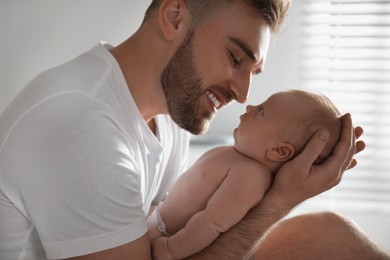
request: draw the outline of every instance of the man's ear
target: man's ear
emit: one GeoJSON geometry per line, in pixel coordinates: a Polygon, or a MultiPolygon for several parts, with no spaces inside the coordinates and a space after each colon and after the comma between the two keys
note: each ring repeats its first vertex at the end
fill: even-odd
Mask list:
{"type": "Polygon", "coordinates": [[[189,12],[183,0],[163,0],[160,6],[158,13],[158,17],[161,31],[164,36],[166,40],[170,41],[174,40],[183,27],[183,23],[185,15],[188,15],[189,12]]]}
{"type": "Polygon", "coordinates": [[[293,145],[286,142],[282,142],[276,146],[275,146],[267,150],[267,158],[273,161],[279,162],[284,161],[286,161],[294,156],[295,152],[295,148],[293,145]]]}

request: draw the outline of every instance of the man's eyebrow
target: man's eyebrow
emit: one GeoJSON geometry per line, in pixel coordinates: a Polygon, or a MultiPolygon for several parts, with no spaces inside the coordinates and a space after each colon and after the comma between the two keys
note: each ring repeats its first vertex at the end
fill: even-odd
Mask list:
{"type": "Polygon", "coordinates": [[[258,62],[259,58],[258,55],[255,54],[248,45],[239,39],[235,37],[229,37],[227,38],[231,41],[244,51],[247,56],[254,62],[258,62]]]}

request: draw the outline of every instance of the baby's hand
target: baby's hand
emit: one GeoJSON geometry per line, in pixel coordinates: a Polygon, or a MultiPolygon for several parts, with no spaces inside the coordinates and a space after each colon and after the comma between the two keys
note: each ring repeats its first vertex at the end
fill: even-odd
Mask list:
{"type": "Polygon", "coordinates": [[[153,227],[149,227],[148,230],[150,240],[152,241],[160,237],[163,237],[163,235],[158,229],[153,227]]]}
{"type": "Polygon", "coordinates": [[[161,237],[153,241],[152,242],[152,251],[153,259],[156,260],[174,260],[173,256],[170,253],[168,247],[168,238],[166,237],[161,237]]]}

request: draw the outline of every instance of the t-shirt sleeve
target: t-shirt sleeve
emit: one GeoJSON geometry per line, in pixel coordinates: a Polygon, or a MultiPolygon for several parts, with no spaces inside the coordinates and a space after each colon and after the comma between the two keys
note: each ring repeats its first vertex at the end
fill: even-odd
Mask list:
{"type": "Polygon", "coordinates": [[[140,191],[140,179],[132,150],[137,148],[131,146],[125,136],[119,129],[105,105],[79,94],[69,93],[50,98],[33,108],[16,124],[5,145],[8,150],[7,169],[14,174],[10,178],[7,192],[21,212],[34,224],[48,258],[60,259],[104,250],[128,243],[140,237],[147,232],[140,191]]]}

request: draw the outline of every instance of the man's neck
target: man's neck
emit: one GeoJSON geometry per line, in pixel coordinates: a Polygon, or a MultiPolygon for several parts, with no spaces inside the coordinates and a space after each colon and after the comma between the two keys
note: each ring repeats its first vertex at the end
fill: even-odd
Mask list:
{"type": "Polygon", "coordinates": [[[153,57],[153,51],[149,51],[147,46],[144,46],[138,43],[137,38],[132,37],[111,50],[112,54],[117,61],[121,69],[132,96],[144,120],[148,123],[158,114],[164,114],[168,113],[164,92],[163,92],[160,81],[160,77],[162,69],[158,64],[158,57],[153,57]]]}

